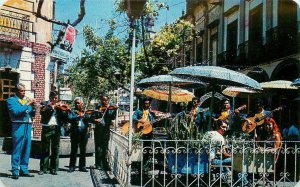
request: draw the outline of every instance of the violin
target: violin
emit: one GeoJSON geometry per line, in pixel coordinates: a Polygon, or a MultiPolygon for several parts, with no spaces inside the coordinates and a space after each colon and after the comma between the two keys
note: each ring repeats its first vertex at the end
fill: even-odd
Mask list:
{"type": "Polygon", "coordinates": [[[69,105],[65,104],[58,104],[53,107],[56,109],[60,109],[58,110],[65,111],[70,110],[70,109],[69,105]]]}
{"type": "Polygon", "coordinates": [[[100,107],[99,109],[100,113],[101,111],[110,110],[115,110],[119,108],[120,107],[113,105],[111,105],[107,107],[106,106],[100,107]]]}
{"type": "Polygon", "coordinates": [[[92,109],[89,109],[87,110],[83,113],[87,114],[91,114],[96,111],[92,109]]]}

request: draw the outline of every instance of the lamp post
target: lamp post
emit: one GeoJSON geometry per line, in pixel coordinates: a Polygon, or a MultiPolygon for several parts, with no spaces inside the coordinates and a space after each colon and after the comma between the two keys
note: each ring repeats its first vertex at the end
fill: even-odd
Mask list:
{"type": "MultiPolygon", "coordinates": [[[[116,120],[115,129],[118,127],[119,123],[119,109],[117,109],[116,112],[116,117],[115,122],[116,120]]],[[[115,71],[114,75],[118,82],[121,80],[121,74],[118,70],[116,71],[115,71]]],[[[117,89],[116,98],[117,96],[116,101],[116,106],[119,106],[119,82],[117,85],[117,89]]]]}
{"type": "Polygon", "coordinates": [[[140,102],[139,104],[140,97],[142,93],[142,90],[139,88],[137,88],[135,92],[135,94],[137,101],[137,109],[139,109],[139,108],[140,102]]]}
{"type": "Polygon", "coordinates": [[[134,75],[135,67],[135,51],[136,29],[135,31],[136,23],[137,19],[139,18],[143,11],[144,5],[145,7],[146,0],[124,0],[125,7],[128,18],[133,21],[132,27],[133,31],[132,45],[131,56],[131,71],[130,92],[130,107],[129,120],[130,124],[129,128],[128,147],[128,159],[127,182],[127,186],[130,186],[131,180],[131,162],[132,142],[132,130],[133,118],[132,120],[133,113],[134,83],[134,79],[135,79],[134,75]]]}

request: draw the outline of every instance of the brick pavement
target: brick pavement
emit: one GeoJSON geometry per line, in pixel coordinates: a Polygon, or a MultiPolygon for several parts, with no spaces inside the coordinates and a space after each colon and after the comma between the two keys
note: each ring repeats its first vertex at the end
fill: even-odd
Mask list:
{"type": "MultiPolygon", "coordinates": [[[[22,187],[26,186],[35,187],[42,187],[40,186],[49,187],[68,187],[72,186],[81,187],[92,187],[93,185],[90,172],[85,172],[87,173],[77,171],[70,173],[67,172],[68,168],[69,158],[60,158],[60,170],[56,176],[50,174],[42,175],[38,175],[39,167],[39,159],[30,158],[29,166],[30,172],[36,176],[32,178],[21,177],[17,180],[11,179],[10,176],[11,175],[10,168],[11,170],[10,159],[11,155],[6,154],[4,153],[0,153],[0,187],[1,187],[1,180],[5,186],[10,187],[22,187]]],[[[87,166],[94,165],[94,157],[87,157],[87,166]]],[[[87,167],[88,169],[91,167],[87,167]]]]}

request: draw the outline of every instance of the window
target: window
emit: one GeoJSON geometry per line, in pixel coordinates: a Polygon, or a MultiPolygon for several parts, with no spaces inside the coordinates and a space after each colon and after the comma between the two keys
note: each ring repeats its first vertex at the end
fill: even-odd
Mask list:
{"type": "Polygon", "coordinates": [[[262,34],[263,30],[262,19],[262,5],[260,5],[250,11],[249,26],[249,60],[251,64],[256,64],[262,61],[263,48],[262,43],[262,34]]]}
{"type": "Polygon", "coordinates": [[[226,57],[227,63],[233,63],[234,60],[236,56],[237,50],[237,36],[238,24],[237,20],[236,20],[229,24],[228,23],[227,29],[227,33],[226,50],[226,57]]]}
{"type": "Polygon", "coordinates": [[[13,81],[9,79],[0,79],[0,101],[6,100],[9,97],[13,94],[14,94],[14,90],[15,86],[13,86],[13,81]]]}

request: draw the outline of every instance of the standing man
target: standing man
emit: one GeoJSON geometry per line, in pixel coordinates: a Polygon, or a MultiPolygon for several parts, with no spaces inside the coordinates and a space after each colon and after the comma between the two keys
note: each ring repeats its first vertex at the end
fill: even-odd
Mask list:
{"type": "Polygon", "coordinates": [[[69,172],[74,172],[75,170],[77,155],[78,150],[78,146],[79,146],[80,152],[79,167],[79,171],[85,172],[89,172],[86,168],[86,147],[88,142],[89,134],[88,130],[90,119],[90,115],[86,114],[85,115],[84,106],[84,102],[80,99],[82,98],[75,98],[74,103],[75,103],[75,107],[69,114],[69,119],[71,123],[70,135],[71,139],[71,150],[69,166],[69,172]]]}
{"type": "Polygon", "coordinates": [[[101,99],[101,107],[94,113],[92,118],[94,119],[95,127],[94,131],[95,155],[95,167],[98,169],[102,168],[104,170],[108,171],[110,170],[108,165],[107,158],[108,145],[110,134],[110,127],[112,124],[112,119],[113,121],[116,117],[116,112],[117,108],[115,107],[110,107],[109,104],[109,100],[107,96],[101,96],[100,101],[101,99]]]}
{"type": "Polygon", "coordinates": [[[190,123],[193,123],[194,127],[196,127],[198,131],[199,131],[203,132],[207,130],[207,128],[205,124],[206,121],[205,120],[206,117],[204,113],[203,108],[200,108],[200,99],[198,97],[194,97],[192,100],[192,107],[188,115],[190,116],[190,123]]]}
{"type": "Polygon", "coordinates": [[[10,118],[12,122],[12,139],[13,143],[11,160],[12,170],[12,179],[18,179],[19,175],[27,177],[34,177],[34,175],[30,174],[28,170],[28,166],[29,162],[31,147],[31,137],[32,123],[32,119],[35,115],[35,111],[34,104],[35,100],[25,97],[25,85],[21,84],[16,85],[17,90],[16,95],[11,97],[7,99],[7,104],[10,118]]]}
{"type": "MultiPolygon", "coordinates": [[[[143,103],[142,109],[138,109],[134,112],[133,117],[133,123],[135,124],[140,123],[145,124],[143,123],[150,122],[152,124],[156,122],[156,117],[154,113],[150,110],[151,100],[150,98],[145,98],[144,97],[142,105],[143,103]]],[[[143,139],[149,139],[152,134],[151,132],[150,134],[146,135],[144,135],[143,139]]]]}
{"type": "MultiPolygon", "coordinates": [[[[257,99],[254,106],[255,108],[253,112],[249,114],[245,120],[246,128],[246,131],[251,134],[250,135],[251,139],[257,137],[256,131],[257,125],[257,123],[260,123],[264,121],[264,120],[260,121],[252,120],[254,121],[249,120],[249,117],[254,117],[254,119],[256,119],[260,118],[264,116],[268,116],[268,118],[274,117],[273,116],[271,112],[264,109],[264,104],[263,100],[259,99],[257,99]],[[249,130],[250,129],[252,130],[249,130]],[[252,131],[253,130],[255,131],[252,131]]],[[[259,128],[261,128],[260,126],[259,128]]]]}
{"type": "MultiPolygon", "coordinates": [[[[231,134],[235,132],[241,131],[240,125],[241,121],[240,119],[239,121],[239,109],[232,110],[231,107],[230,101],[229,99],[225,99],[222,101],[222,105],[223,104],[219,114],[213,119],[216,124],[217,119],[218,120],[224,121],[227,125],[228,123],[228,127],[227,131],[230,131],[230,135],[231,134]]],[[[217,126],[217,124],[215,128],[219,128],[217,126]]]]}
{"type": "Polygon", "coordinates": [[[48,174],[50,169],[50,173],[54,175],[57,175],[57,173],[59,165],[59,156],[60,140],[60,136],[61,120],[58,118],[57,109],[56,109],[59,104],[57,101],[58,101],[58,93],[55,91],[51,91],[49,95],[49,100],[41,103],[41,111],[40,109],[41,119],[42,130],[41,139],[41,149],[42,153],[41,154],[39,175],[48,174]],[[51,155],[50,152],[50,144],[51,146],[51,155]],[[49,166],[49,162],[50,160],[50,164],[49,166]]]}

